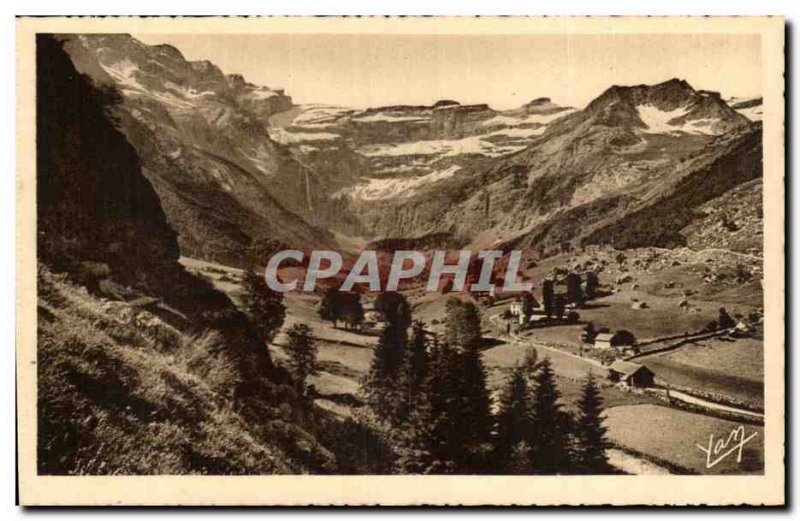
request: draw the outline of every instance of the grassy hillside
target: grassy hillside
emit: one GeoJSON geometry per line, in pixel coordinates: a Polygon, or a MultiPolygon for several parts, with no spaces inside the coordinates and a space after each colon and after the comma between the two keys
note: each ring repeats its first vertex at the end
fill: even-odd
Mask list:
{"type": "Polygon", "coordinates": [[[39,472],[45,474],[259,474],[304,472],[335,465],[334,456],[320,447],[314,437],[294,424],[293,411],[288,402],[271,410],[272,415],[255,424],[242,413],[235,396],[243,377],[225,350],[224,338],[212,330],[195,336],[179,331],[149,312],[126,303],[97,299],[62,276],[41,268],[38,279],[39,347],[39,472]]]}

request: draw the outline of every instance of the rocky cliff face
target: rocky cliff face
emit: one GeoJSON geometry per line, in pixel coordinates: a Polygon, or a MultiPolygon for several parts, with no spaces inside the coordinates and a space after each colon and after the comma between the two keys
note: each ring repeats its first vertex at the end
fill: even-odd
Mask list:
{"type": "MultiPolygon", "coordinates": [[[[422,187],[409,198],[390,200],[377,211],[366,210],[376,235],[399,237],[420,236],[433,233],[448,233],[466,243],[485,245],[514,243],[537,249],[541,255],[560,249],[564,243],[605,242],[624,235],[629,245],[674,245],[683,242],[678,230],[669,224],[669,212],[662,211],[679,199],[688,205],[681,210],[683,226],[691,220],[691,209],[737,185],[760,176],[760,128],[726,104],[718,94],[695,90],[683,80],[672,80],[655,86],[612,87],[583,109],[555,119],[519,153],[472,162],[456,174],[428,188],[422,187]],[[617,221],[625,228],[641,230],[635,234],[623,234],[619,228],[607,228],[617,221]],[[655,202],[663,210],[634,213],[655,202]],[[647,215],[647,226],[636,224],[647,215]],[[598,225],[606,232],[591,233],[598,225]],[[735,174],[726,175],[735,164],[735,174]]],[[[517,114],[548,105],[543,99],[518,110],[517,114]]]]}
{"type": "Polygon", "coordinates": [[[449,104],[445,105],[435,106],[432,111],[432,120],[431,124],[433,133],[438,139],[451,138],[459,138],[464,136],[469,133],[468,129],[477,123],[487,120],[496,114],[485,104],[469,105],[465,106],[458,104],[449,104]]]}
{"type": "Polygon", "coordinates": [[[336,177],[338,184],[332,198],[349,202],[355,214],[359,215],[366,231],[373,231],[370,212],[376,201],[391,201],[410,197],[429,186],[437,186],[442,181],[457,175],[462,168],[492,158],[506,156],[524,149],[552,122],[570,113],[574,109],[560,107],[544,99],[518,110],[498,112],[485,105],[462,105],[452,100],[442,100],[430,106],[391,106],[358,110],[317,105],[302,106],[271,118],[270,135],[276,140],[291,148],[295,155],[318,170],[326,164],[350,166],[336,177]]]}
{"type": "Polygon", "coordinates": [[[62,37],[65,47],[77,69],[90,77],[97,85],[115,88],[122,96],[114,112],[120,129],[139,153],[145,172],[161,198],[168,220],[178,232],[181,249],[185,254],[212,260],[240,263],[250,243],[267,236],[290,244],[306,246],[335,242],[329,230],[336,225],[325,221],[340,211],[329,210],[326,181],[295,158],[289,150],[270,139],[266,122],[271,115],[291,108],[291,99],[278,89],[255,86],[238,75],[226,75],[209,61],[187,61],[176,48],[166,45],[148,46],[127,35],[81,35],[62,37]]]}
{"type": "Polygon", "coordinates": [[[121,103],[117,91],[95,88],[89,79],[79,75],[57,41],[46,35],[37,38],[38,65],[37,88],[37,172],[38,252],[41,259],[62,267],[70,268],[82,261],[109,263],[131,272],[139,262],[159,266],[178,261],[178,246],[175,233],[168,224],[153,186],[142,174],[142,166],[138,154],[120,131],[110,124],[105,108],[121,103]]]}

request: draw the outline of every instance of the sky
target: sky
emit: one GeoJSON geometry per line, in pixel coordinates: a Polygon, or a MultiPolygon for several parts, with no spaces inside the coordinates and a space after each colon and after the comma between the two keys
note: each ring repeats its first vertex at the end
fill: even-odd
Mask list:
{"type": "Polygon", "coordinates": [[[440,99],[453,99],[463,103],[487,103],[495,109],[511,109],[538,97],[547,97],[562,105],[582,107],[612,85],[654,84],[676,77],[687,80],[695,89],[720,91],[724,97],[748,97],[761,95],[760,39],[755,35],[664,35],[368,35],[364,34],[166,35],[133,35],[148,44],[168,43],[176,47],[190,60],[208,59],[227,73],[240,73],[250,82],[275,88],[284,88],[297,104],[319,103],[361,108],[398,104],[429,105],[440,99]]]}

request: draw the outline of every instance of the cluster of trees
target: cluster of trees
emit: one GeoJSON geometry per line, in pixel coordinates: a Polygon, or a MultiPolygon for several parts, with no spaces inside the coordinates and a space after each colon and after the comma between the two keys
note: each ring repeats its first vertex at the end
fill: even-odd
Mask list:
{"type": "Polygon", "coordinates": [[[537,363],[535,351],[531,350],[522,365],[515,369],[502,393],[499,409],[494,414],[481,353],[481,316],[476,304],[453,297],[447,301],[445,332],[442,339],[426,332],[422,323],[411,319],[405,299],[399,293],[382,298],[382,304],[387,322],[380,336],[370,370],[362,388],[365,400],[395,454],[394,471],[401,473],[505,473],[536,474],[609,472],[605,451],[607,444],[602,419],[602,402],[596,382],[590,378],[585,385],[576,416],[562,410],[553,372],[548,359],[537,363]]]}
{"type": "Polygon", "coordinates": [[[582,389],[582,394],[578,401],[576,414],[571,414],[563,410],[559,402],[560,394],[556,387],[554,374],[549,359],[536,363],[535,351],[531,351],[521,366],[516,367],[502,392],[500,406],[497,418],[497,431],[494,457],[499,467],[507,473],[522,474],[549,474],[562,473],[599,474],[611,472],[606,455],[607,446],[606,429],[602,424],[602,397],[594,377],[590,374],[582,389]]]}
{"type": "Polygon", "coordinates": [[[582,308],[588,300],[592,300],[599,296],[599,278],[595,272],[587,272],[585,282],[580,274],[573,272],[568,272],[564,278],[566,289],[565,293],[556,293],[556,281],[552,279],[545,279],[542,286],[542,305],[544,309],[544,314],[549,318],[561,320],[565,319],[573,322],[579,320],[579,315],[575,311],[566,312],[567,305],[572,304],[578,308],[582,308]]]}
{"type": "MultiPolygon", "coordinates": [[[[725,307],[719,308],[718,320],[709,322],[705,327],[704,330],[710,332],[718,330],[730,329],[736,326],[737,322],[736,318],[742,318],[741,314],[735,317],[731,316],[725,307]]],[[[748,321],[753,324],[758,322],[758,315],[748,317],[748,321]]]]}
{"type": "Polygon", "coordinates": [[[338,286],[330,286],[325,289],[318,308],[318,313],[322,319],[330,321],[336,329],[338,322],[344,323],[346,329],[358,329],[364,321],[364,310],[361,300],[360,294],[356,292],[346,292],[340,291],[338,286]]]}

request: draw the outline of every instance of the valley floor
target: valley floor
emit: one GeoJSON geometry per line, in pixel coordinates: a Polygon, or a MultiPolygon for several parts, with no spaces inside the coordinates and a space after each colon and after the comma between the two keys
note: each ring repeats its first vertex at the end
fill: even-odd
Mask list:
{"type": "MultiPolygon", "coordinates": [[[[758,338],[714,338],[688,342],[675,349],[637,357],[635,362],[648,366],[656,375],[658,384],[672,388],[668,399],[663,389],[646,392],[624,389],[606,380],[608,370],[579,339],[583,324],[589,321],[615,330],[630,329],[650,350],[666,344],[658,339],[697,331],[716,317],[719,308],[725,306],[733,312],[745,314],[758,308],[759,297],[752,285],[724,286],[704,283],[705,266],[688,263],[661,269],[635,271],[633,280],[616,285],[615,291],[580,310],[580,324],[537,328],[509,335],[497,319],[511,301],[501,302],[483,309],[485,348],[483,354],[490,389],[495,395],[530,347],[536,348],[539,358],[550,358],[565,409],[573,409],[586,376],[591,372],[601,380],[610,438],[615,447],[609,451],[610,460],[623,472],[656,474],[669,472],[698,473],[763,472],[762,414],[763,410],[763,341],[758,338]],[[709,439],[726,437],[739,425],[758,436],[746,446],[741,463],[734,458],[708,469],[705,465],[705,454],[697,447],[709,439]],[[679,306],[688,287],[693,290],[689,308],[679,306]],[[647,301],[646,309],[631,310],[631,302],[647,301]]],[[[317,297],[290,293],[284,301],[287,308],[286,328],[299,321],[310,326],[318,342],[318,373],[309,379],[316,392],[318,405],[346,418],[361,406],[359,384],[369,368],[378,330],[352,331],[336,328],[320,319],[316,311],[317,297]]],[[[412,293],[408,293],[414,317],[422,319],[430,331],[443,332],[446,300],[450,295],[412,293]]],[[[186,259],[181,262],[206,277],[237,300],[239,271],[186,259]]],[[[533,270],[539,274],[565,263],[565,258],[545,260],[533,270]]],[[[284,358],[285,337],[279,334],[271,348],[274,358],[284,358]]],[[[612,267],[600,277],[606,282],[634,270],[616,270],[612,267]]]]}

